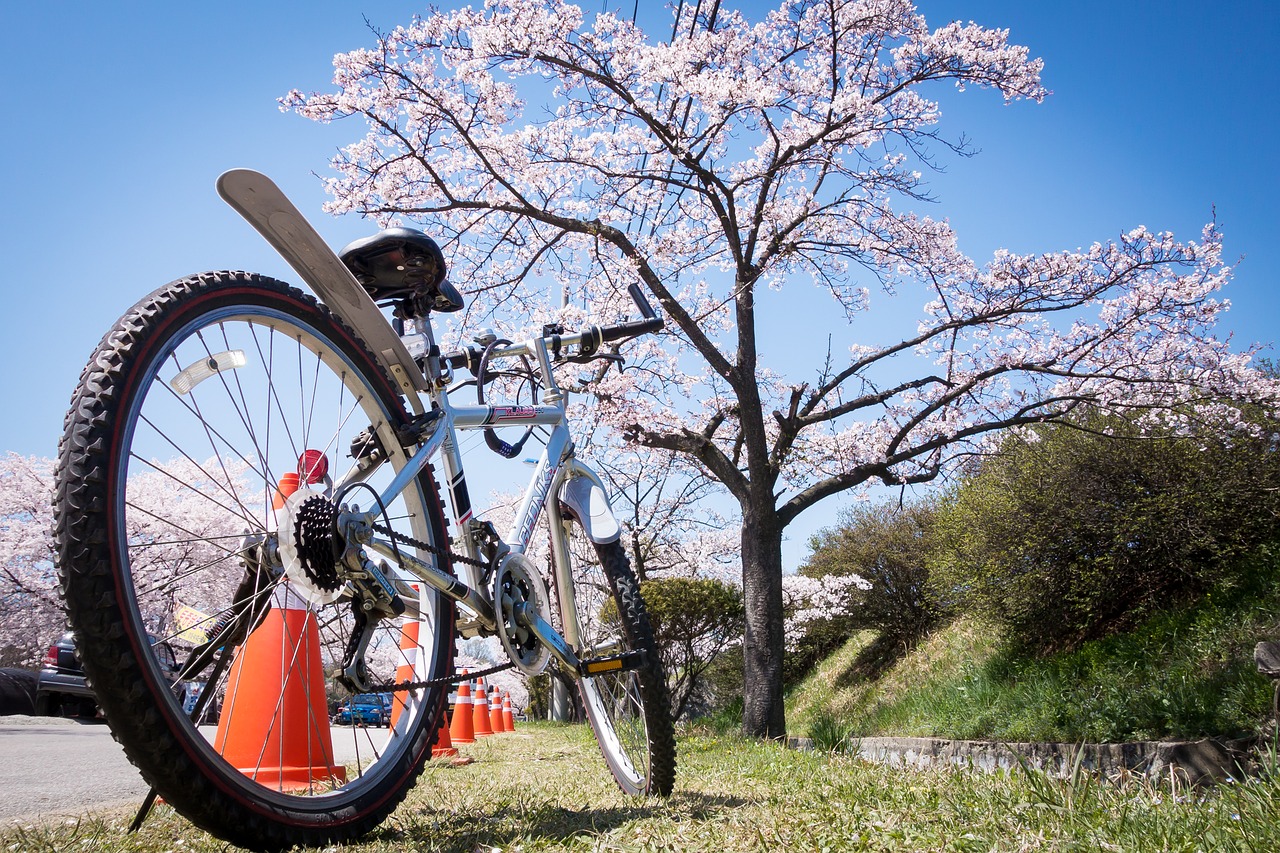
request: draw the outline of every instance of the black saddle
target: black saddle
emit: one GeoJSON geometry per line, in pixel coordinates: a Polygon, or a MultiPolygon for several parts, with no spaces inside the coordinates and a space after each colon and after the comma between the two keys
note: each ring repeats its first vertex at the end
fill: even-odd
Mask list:
{"type": "Polygon", "coordinates": [[[351,243],[338,254],[340,258],[375,301],[410,299],[429,310],[445,313],[460,311],[465,306],[462,297],[447,279],[447,266],[442,252],[434,240],[421,231],[410,228],[391,228],[351,243]]]}

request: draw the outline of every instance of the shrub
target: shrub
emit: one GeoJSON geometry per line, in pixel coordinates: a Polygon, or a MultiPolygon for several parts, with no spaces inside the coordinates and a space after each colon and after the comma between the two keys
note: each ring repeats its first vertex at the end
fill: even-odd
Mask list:
{"type": "Polygon", "coordinates": [[[925,500],[910,504],[888,503],[853,507],[844,511],[837,526],[822,530],[811,539],[812,554],[799,573],[816,578],[831,575],[856,575],[868,582],[850,622],[851,629],[876,629],[890,640],[915,640],[939,622],[944,611],[929,582],[930,555],[935,548],[933,522],[936,511],[935,501],[925,500]]]}
{"type": "MultiPolygon", "coordinates": [[[[641,588],[653,628],[655,642],[668,678],[673,716],[678,719],[703,688],[706,674],[719,655],[740,640],[743,630],[743,602],[741,590],[722,581],[706,578],[669,577],[642,581],[641,588]]],[[[616,607],[610,598],[605,605],[604,618],[616,618],[616,607]]]]}
{"type": "Polygon", "coordinates": [[[940,587],[962,597],[969,610],[1007,626],[1012,637],[1040,649],[1065,648],[1127,628],[1156,609],[1194,601],[1211,589],[1237,587],[1251,582],[1244,553],[1275,536],[1280,516],[1280,458],[1267,440],[1240,434],[1231,436],[1146,434],[1127,421],[1094,416],[1067,426],[1045,426],[1007,437],[997,454],[955,489],[935,520],[942,547],[935,554],[933,569],[940,587]]]}

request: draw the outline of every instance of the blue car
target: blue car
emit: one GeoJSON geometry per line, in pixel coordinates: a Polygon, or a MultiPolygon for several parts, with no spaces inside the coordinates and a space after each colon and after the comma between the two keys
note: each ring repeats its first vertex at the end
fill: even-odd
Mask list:
{"type": "Polygon", "coordinates": [[[333,719],[334,723],[340,725],[385,726],[390,725],[391,707],[389,697],[384,694],[359,694],[340,704],[333,719]]]}

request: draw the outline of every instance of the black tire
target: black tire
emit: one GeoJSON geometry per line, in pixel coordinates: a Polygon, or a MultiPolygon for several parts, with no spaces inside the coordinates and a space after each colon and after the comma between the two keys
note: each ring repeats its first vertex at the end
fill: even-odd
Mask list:
{"type": "MultiPolygon", "coordinates": [[[[228,742],[248,738],[234,708],[250,694],[230,679],[227,650],[272,618],[282,646],[299,609],[307,643],[313,630],[322,651],[312,654],[314,674],[340,660],[353,623],[350,602],[310,600],[296,610],[281,609],[281,602],[297,604],[298,581],[283,585],[276,559],[246,560],[245,553],[271,553],[279,539],[271,498],[280,473],[300,464],[300,450],[324,449],[325,461],[347,451],[354,433],[372,426],[390,455],[369,481],[380,491],[404,459],[393,430],[408,419],[401,399],[362,341],[320,303],[279,281],[244,273],[219,271],[172,282],[140,301],[108,332],[81,377],[60,443],[56,481],[55,534],[59,574],[84,666],[115,737],[148,782],[180,813],[216,836],[258,851],[327,844],[358,837],[382,821],[404,797],[430,755],[446,694],[443,688],[414,691],[384,740],[356,728],[319,735],[313,711],[327,724],[326,681],[291,663],[281,681],[301,687],[270,686],[283,705],[289,691],[303,691],[303,718],[267,711],[267,726],[282,740],[300,731],[309,756],[300,791],[268,776],[290,773],[289,759],[262,755],[241,771],[222,757],[228,742]],[[232,733],[215,744],[185,714],[171,687],[179,681],[202,681],[232,733]],[[207,644],[178,618],[183,604],[205,616],[192,627],[215,633],[207,644]],[[160,640],[172,646],[185,671],[174,674],[151,647],[160,640]]],[[[428,591],[404,618],[381,620],[372,647],[381,657],[370,677],[375,684],[393,681],[410,653],[400,650],[401,625],[416,612],[422,615],[413,671],[418,679],[444,676],[452,667],[454,609],[440,594],[428,591]]],[[[388,513],[399,530],[436,545],[447,543],[442,512],[429,466],[404,492],[388,513]]],[[[372,505],[357,489],[347,501],[372,505]]]]}
{"type": "Polygon", "coordinates": [[[619,541],[593,545],[587,541],[580,525],[571,521],[566,527],[568,556],[556,554],[556,563],[567,562],[569,571],[554,571],[558,590],[571,577],[573,606],[566,595],[558,594],[562,628],[579,655],[584,658],[634,651],[644,651],[643,663],[634,670],[584,677],[577,682],[587,717],[608,766],[619,787],[628,795],[670,795],[674,784],[676,764],[676,743],[665,676],[655,645],[650,620],[626,552],[619,541]],[[611,597],[612,608],[605,603],[611,597]]]}

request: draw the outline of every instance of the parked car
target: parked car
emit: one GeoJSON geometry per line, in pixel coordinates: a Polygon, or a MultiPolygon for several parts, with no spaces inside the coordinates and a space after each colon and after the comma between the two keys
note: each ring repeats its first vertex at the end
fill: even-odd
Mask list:
{"type": "Polygon", "coordinates": [[[389,726],[391,714],[391,702],[388,694],[369,693],[371,694],[358,694],[343,702],[338,708],[332,722],[339,725],[389,726]]]}
{"type": "MultiPolygon", "coordinates": [[[[50,647],[37,678],[35,707],[38,715],[74,715],[91,718],[97,715],[98,709],[93,690],[88,684],[75,647],[74,633],[64,632],[50,647]]],[[[167,642],[154,642],[154,647],[167,675],[174,681],[179,670],[175,652],[167,642]]],[[[175,684],[175,692],[183,690],[183,685],[175,684]]]]}

